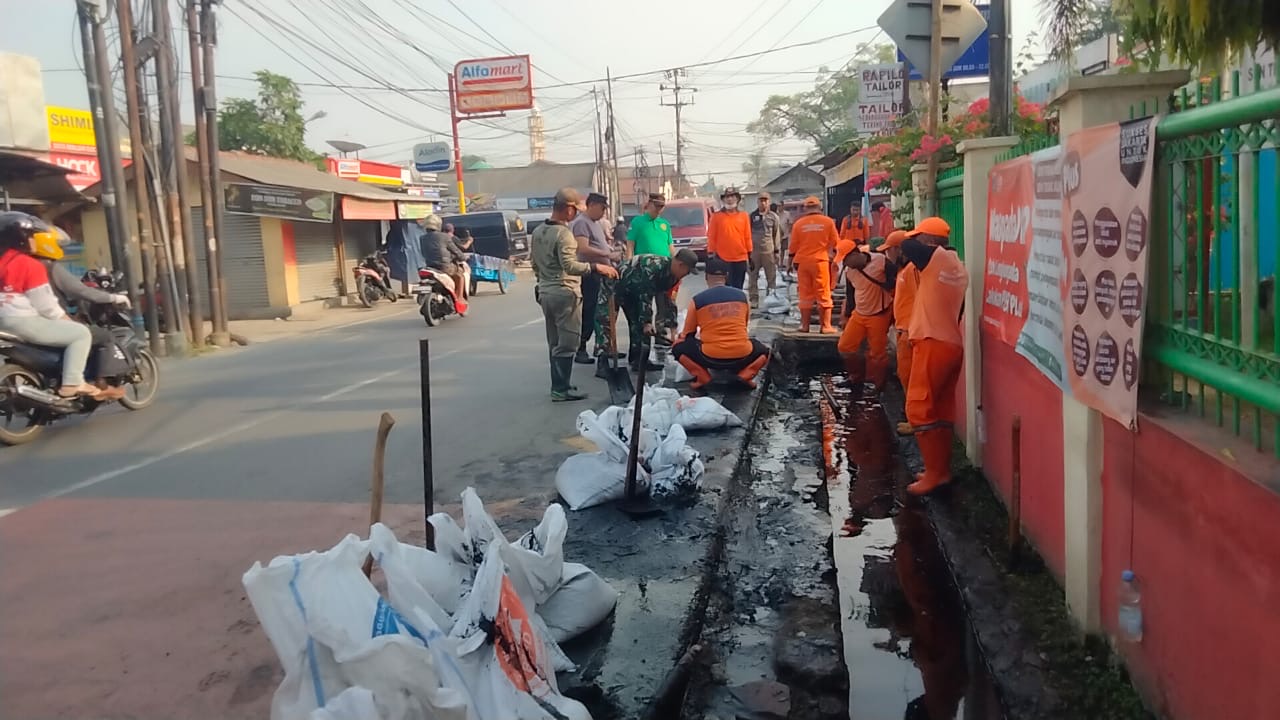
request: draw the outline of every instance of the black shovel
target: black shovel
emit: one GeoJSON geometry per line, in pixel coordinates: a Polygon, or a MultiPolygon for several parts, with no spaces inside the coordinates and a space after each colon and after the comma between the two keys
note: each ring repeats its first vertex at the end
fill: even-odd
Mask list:
{"type": "Polygon", "coordinates": [[[606,370],[606,378],[611,404],[625,407],[635,393],[632,386],[632,382],[626,368],[619,368],[617,361],[618,357],[616,337],[617,333],[617,326],[616,317],[617,313],[615,301],[611,298],[609,314],[610,330],[610,341],[608,366],[606,370]]]}
{"type": "MultiPolygon", "coordinates": [[[[635,383],[635,400],[626,473],[624,497],[618,506],[619,510],[635,519],[640,519],[660,515],[663,511],[653,503],[649,494],[641,495],[637,486],[642,413],[645,384],[646,362],[641,362],[638,367],[635,383]]],[[[649,348],[646,344],[642,357],[647,359],[649,348]]]]}

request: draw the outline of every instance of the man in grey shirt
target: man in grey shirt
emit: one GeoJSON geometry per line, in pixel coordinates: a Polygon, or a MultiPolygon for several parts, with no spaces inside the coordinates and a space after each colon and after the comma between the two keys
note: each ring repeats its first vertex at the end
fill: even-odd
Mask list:
{"type": "MultiPolygon", "coordinates": [[[[603,218],[608,208],[608,199],[605,195],[593,192],[587,195],[585,212],[578,215],[569,226],[577,244],[577,259],[584,262],[614,265],[615,258],[603,226],[603,218]]],[[[575,361],[582,364],[593,364],[596,359],[586,351],[587,341],[594,328],[595,308],[598,302],[601,283],[598,275],[588,274],[582,278],[582,324],[581,335],[575,361]]],[[[605,351],[603,338],[597,337],[595,350],[597,355],[605,351]]]]}
{"type": "Polygon", "coordinates": [[[581,210],[585,210],[579,193],[574,188],[563,188],[554,196],[551,217],[536,229],[531,240],[530,260],[537,279],[535,298],[543,310],[548,345],[551,373],[551,396],[554,403],[586,399],[587,394],[578,392],[571,382],[574,356],[579,346],[582,327],[582,277],[590,275],[617,277],[617,271],[608,263],[588,263],[578,259],[578,243],[569,227],[581,210]]]}

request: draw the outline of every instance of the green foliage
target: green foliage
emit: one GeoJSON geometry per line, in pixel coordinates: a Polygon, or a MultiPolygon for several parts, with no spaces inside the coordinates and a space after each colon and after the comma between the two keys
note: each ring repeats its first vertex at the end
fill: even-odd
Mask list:
{"type": "Polygon", "coordinates": [[[298,86],[290,78],[264,70],[254,73],[259,84],[258,99],[232,98],[224,101],[218,117],[218,139],[220,149],[296,160],[304,162],[315,163],[323,157],[305,145],[305,121],[302,114],[303,104],[298,86]]]}
{"type": "Polygon", "coordinates": [[[771,95],[761,109],[757,119],[748,124],[747,129],[753,135],[767,139],[794,137],[813,143],[821,155],[833,150],[856,136],[850,109],[858,99],[859,87],[858,67],[864,65],[896,62],[895,47],[891,44],[874,45],[861,43],[846,66],[834,71],[821,67],[813,89],[789,95],[771,95]]]}
{"type": "Polygon", "coordinates": [[[478,164],[483,164],[487,163],[486,158],[480,155],[472,154],[463,154],[461,157],[461,162],[464,169],[469,169],[478,164]]]}
{"type": "Polygon", "coordinates": [[[1125,24],[1121,11],[1116,8],[1110,0],[1041,0],[1041,18],[1046,34],[1046,41],[1052,58],[1062,60],[1072,58],[1075,49],[1110,34],[1121,34],[1125,24]]]}
{"type": "Polygon", "coordinates": [[[1229,56],[1238,56],[1262,44],[1275,49],[1280,43],[1280,15],[1273,0],[1116,0],[1120,14],[1125,18],[1125,29],[1131,40],[1144,42],[1152,47],[1146,62],[1153,65],[1164,53],[1173,60],[1195,66],[1216,68],[1229,56]]]}
{"type": "Polygon", "coordinates": [[[764,184],[771,169],[766,153],[761,149],[753,151],[748,157],[748,160],[742,164],[741,170],[748,176],[753,188],[757,189],[764,184]]]}

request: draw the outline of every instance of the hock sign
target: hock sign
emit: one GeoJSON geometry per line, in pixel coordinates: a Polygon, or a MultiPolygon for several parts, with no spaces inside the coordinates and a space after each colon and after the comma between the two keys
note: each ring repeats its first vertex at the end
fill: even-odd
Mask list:
{"type": "Polygon", "coordinates": [[[462,114],[472,114],[529,109],[533,107],[533,97],[530,60],[528,55],[513,56],[460,61],[455,67],[455,101],[458,112],[462,114]]]}

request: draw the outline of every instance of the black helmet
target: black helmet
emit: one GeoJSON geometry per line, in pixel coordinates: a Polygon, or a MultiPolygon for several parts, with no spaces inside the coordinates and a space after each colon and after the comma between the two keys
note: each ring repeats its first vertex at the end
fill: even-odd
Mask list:
{"type": "Polygon", "coordinates": [[[26,213],[14,211],[0,212],[0,249],[17,249],[25,252],[29,250],[29,240],[33,237],[42,234],[53,237],[56,245],[56,234],[49,225],[39,218],[26,213]]]}

